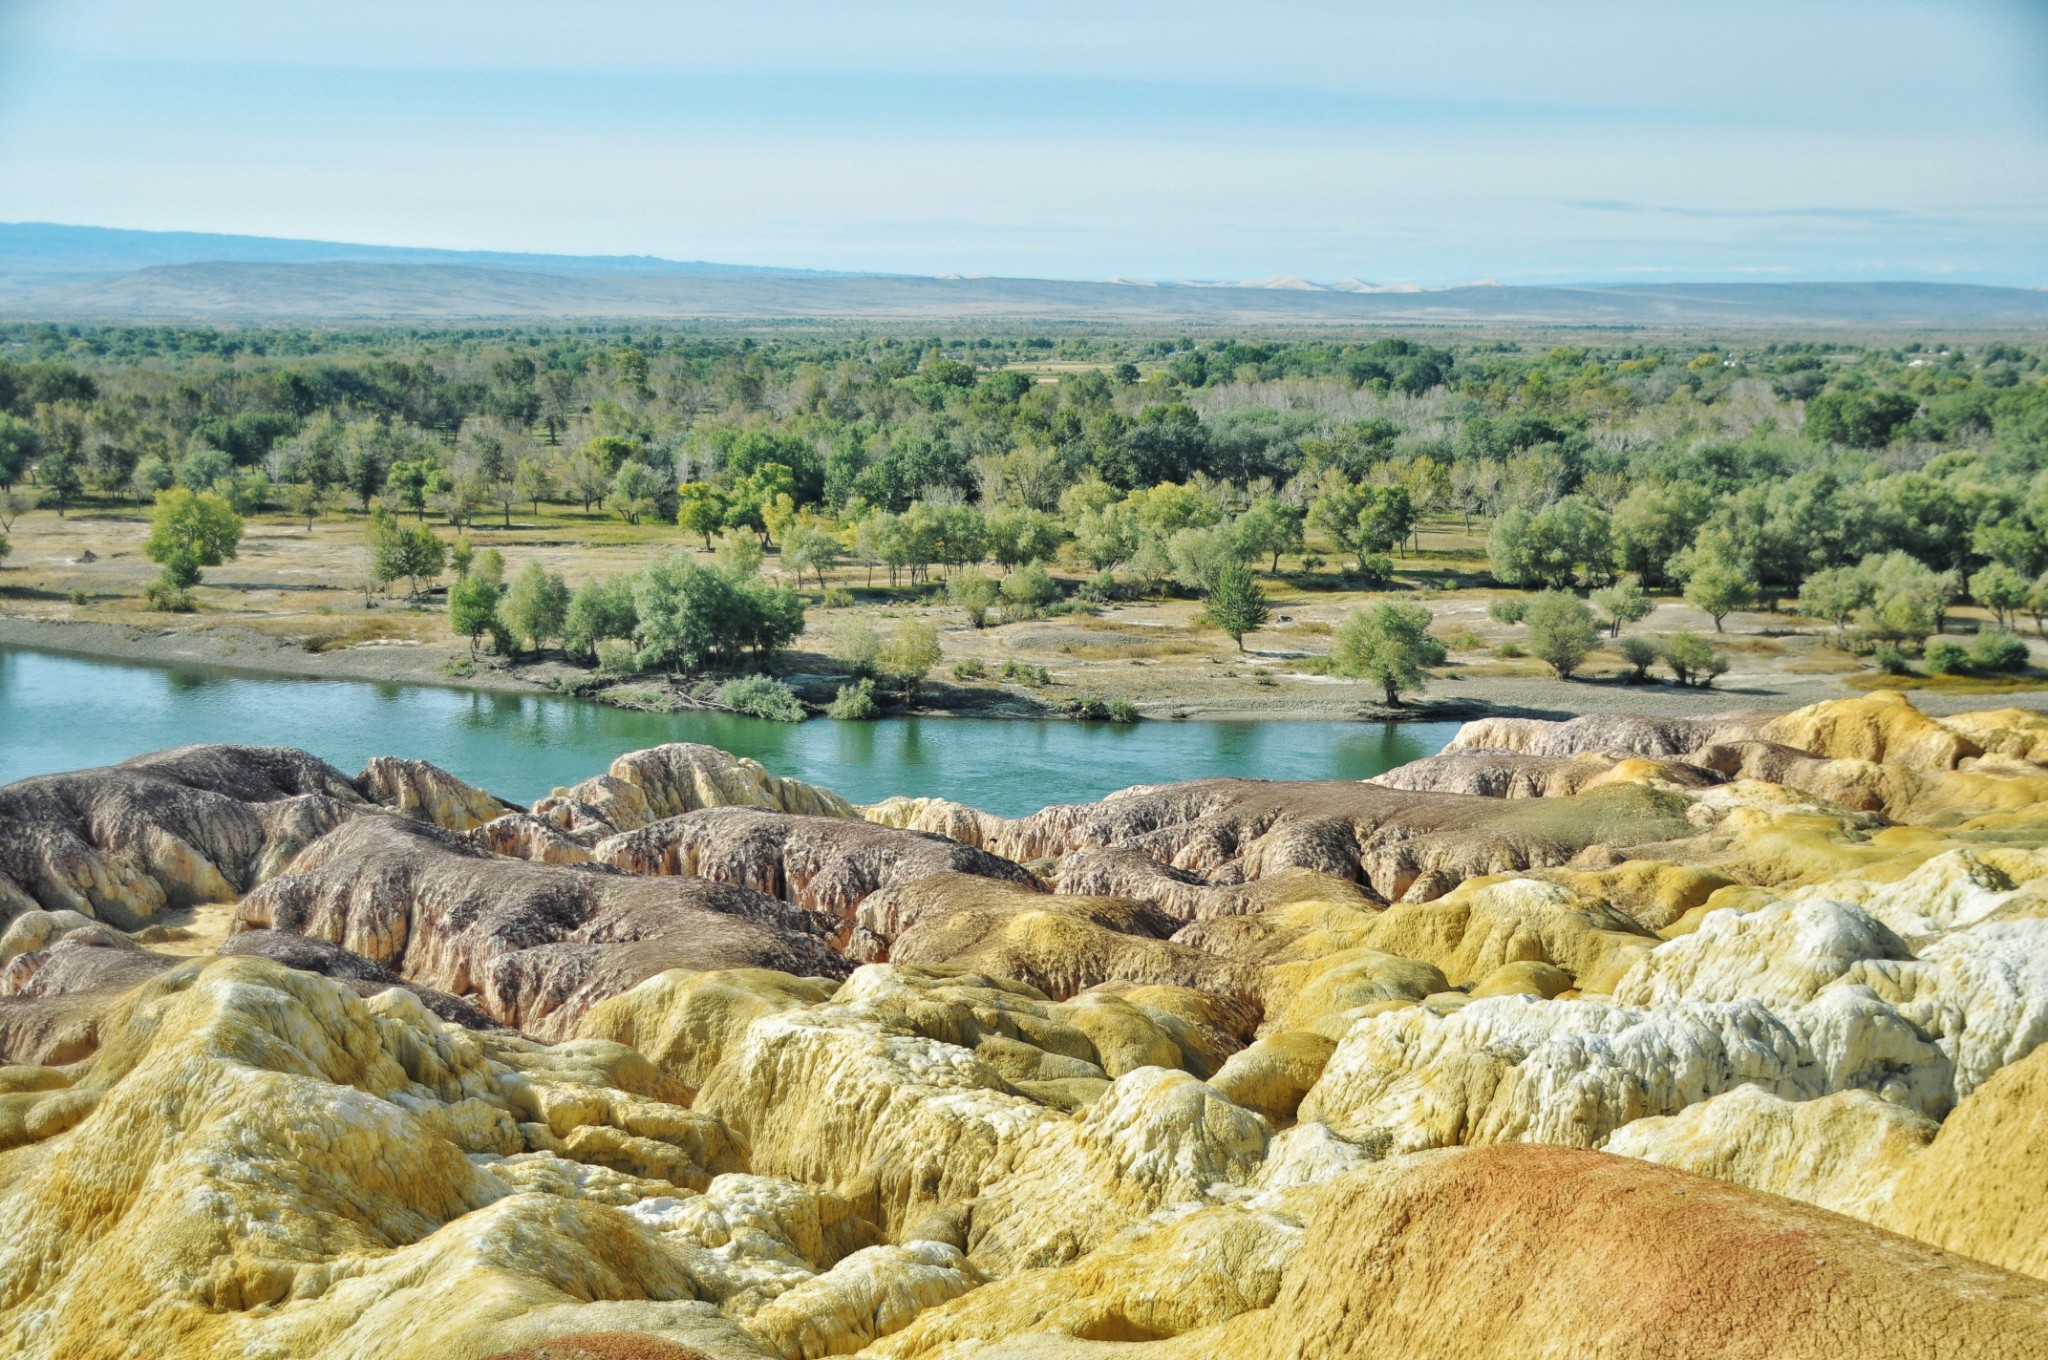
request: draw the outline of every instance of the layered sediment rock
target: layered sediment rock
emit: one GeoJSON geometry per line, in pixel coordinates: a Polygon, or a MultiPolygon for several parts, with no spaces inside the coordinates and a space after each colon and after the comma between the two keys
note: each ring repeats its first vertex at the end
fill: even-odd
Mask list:
{"type": "Polygon", "coordinates": [[[301,843],[310,826],[328,828],[365,800],[342,773],[304,753],[283,748],[196,746],[146,756],[101,769],[38,777],[0,787],[0,883],[6,883],[4,905],[73,911],[131,929],[170,909],[231,900],[280,866],[280,855],[266,853],[277,839],[301,843]]]}
{"type": "Polygon", "coordinates": [[[594,860],[634,874],[693,877],[748,887],[850,924],[861,901],[876,890],[945,873],[957,873],[1004,881],[1032,891],[1039,885],[1026,870],[1013,862],[943,837],[836,817],[798,815],[725,806],[674,816],[598,841],[592,852],[594,860]]]}
{"type": "Polygon", "coordinates": [[[392,969],[408,980],[469,998],[493,1019],[549,1038],[566,1034],[589,1006],[669,968],[771,967],[801,975],[844,976],[851,966],[825,944],[831,927],[823,918],[749,889],[695,879],[646,879],[587,866],[560,867],[506,859],[475,848],[461,837],[390,817],[352,820],[301,854],[290,872],[244,897],[234,913],[236,930],[272,930],[327,940],[392,969]]]}
{"type": "Polygon", "coordinates": [[[2048,1331],[2048,721],[2017,713],[1934,719],[1892,696],[1778,714],[1475,724],[1457,749],[1368,784],[1211,780],[1145,787],[1012,820],[916,799],[853,810],[709,748],[659,747],[522,814],[413,761],[376,762],[355,782],[292,754],[210,747],[0,791],[26,841],[0,841],[0,1068],[0,1356],[246,1355],[403,1359],[868,1356],[947,1360],[1444,1355],[2034,1357],[2048,1331]],[[179,957],[205,949],[233,900],[229,957],[179,957]]]}
{"type": "Polygon", "coordinates": [[[638,829],[656,821],[706,808],[751,807],[802,815],[853,819],[859,816],[851,804],[827,790],[772,774],[755,761],[696,743],[674,743],[621,755],[605,774],[556,792],[534,804],[532,814],[578,837],[593,838],[638,829]]]}

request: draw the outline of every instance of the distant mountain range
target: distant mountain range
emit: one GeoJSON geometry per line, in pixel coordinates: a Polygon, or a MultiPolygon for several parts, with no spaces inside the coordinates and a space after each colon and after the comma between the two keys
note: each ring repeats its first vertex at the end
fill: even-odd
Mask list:
{"type": "Polygon", "coordinates": [[[1236,282],[1072,281],[1019,278],[842,273],[674,261],[645,256],[577,256],[433,250],[229,235],[142,232],[45,224],[0,224],[0,316],[16,319],[227,323],[597,319],[764,321],[845,320],[1265,324],[1412,324],[1635,327],[1869,327],[1950,326],[2011,329],[2048,328],[2048,291],[1936,283],[1743,283],[1504,286],[1491,280],[1445,289],[1349,280],[1327,285],[1291,277],[1236,282]]]}

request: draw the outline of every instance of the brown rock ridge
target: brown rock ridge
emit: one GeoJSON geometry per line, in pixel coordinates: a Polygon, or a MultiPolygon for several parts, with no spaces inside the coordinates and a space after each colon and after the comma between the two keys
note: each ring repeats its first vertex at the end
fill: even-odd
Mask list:
{"type": "Polygon", "coordinates": [[[1419,792],[1457,793],[1496,798],[1566,797],[1609,783],[1653,780],[1690,788],[1705,787],[1722,781],[1715,774],[1678,760],[1660,760],[1642,756],[1619,757],[1587,752],[1562,757],[1484,748],[1459,747],[1403,765],[1367,781],[1382,787],[1419,792]]]}
{"type": "Polygon", "coordinates": [[[790,973],[844,977],[851,966],[827,947],[828,921],[749,889],[694,879],[644,879],[590,866],[562,867],[505,859],[475,848],[459,837],[416,823],[378,817],[353,820],[302,853],[293,871],[251,892],[236,908],[234,930],[272,930],[330,941],[393,970],[410,981],[470,999],[493,1019],[543,1037],[566,1035],[588,1007],[668,968],[774,967],[790,973]]]}
{"type": "MultiPolygon", "coordinates": [[[[1590,844],[1629,845],[1691,834],[1679,793],[1632,783],[1611,784],[1568,799],[1526,800],[1522,805],[1463,794],[1419,793],[1347,781],[1281,781],[1213,779],[1125,789],[1095,804],[1056,806],[1011,823],[985,817],[971,827],[950,814],[937,820],[1020,860],[1107,850],[1134,852],[1178,874],[1150,874],[1152,889],[1185,908],[1202,902],[1183,891],[1200,883],[1231,886],[1291,869],[1306,869],[1363,884],[1379,899],[1434,898],[1467,877],[1564,864],[1590,844]]],[[[1074,865],[1075,883],[1120,882],[1140,896],[1148,872],[1126,855],[1086,878],[1085,860],[1074,865]]],[[[934,809],[898,801],[868,810],[896,825],[919,825],[934,809]]]]}
{"type": "Polygon", "coordinates": [[[599,841],[591,852],[596,861],[639,875],[683,876],[748,887],[843,922],[842,937],[850,931],[858,904],[875,890],[943,873],[956,873],[1009,882],[1024,891],[1038,892],[1037,882],[1021,865],[943,837],[841,818],[798,815],[741,807],[721,807],[675,816],[599,841]]]}
{"type": "Polygon", "coordinates": [[[181,961],[137,946],[125,934],[92,922],[65,932],[42,948],[14,956],[0,972],[0,1063],[68,1064],[86,1057],[98,1046],[101,1017],[127,993],[181,961]]]}
{"type": "Polygon", "coordinates": [[[1367,886],[1312,869],[1282,870],[1248,883],[1212,884],[1193,872],[1172,868],[1134,849],[1110,848],[1071,852],[1059,861],[1054,885],[1059,893],[1080,896],[1114,896],[1141,899],[1180,921],[1208,920],[1230,916],[1252,916],[1300,902],[1342,903],[1367,911],[1382,905],[1367,886]]]}
{"type": "Polygon", "coordinates": [[[301,752],[279,747],[193,746],[136,758],[115,766],[28,779],[0,788],[0,907],[75,911],[131,930],[170,909],[233,900],[278,863],[267,851],[280,835],[296,843],[310,830],[324,831],[365,803],[361,795],[341,772],[301,752]]]}

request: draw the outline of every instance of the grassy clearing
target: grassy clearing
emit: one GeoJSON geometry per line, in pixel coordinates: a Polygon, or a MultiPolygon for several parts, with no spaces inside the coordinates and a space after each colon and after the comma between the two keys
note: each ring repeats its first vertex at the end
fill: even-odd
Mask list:
{"type": "Polygon", "coordinates": [[[1843,683],[1851,688],[1868,691],[1879,690],[1922,691],[1931,693],[1965,695],[1994,695],[2048,689],[2048,673],[2031,671],[2014,675],[1974,676],[1925,674],[1890,675],[1874,672],[1846,677],[1843,683]]]}

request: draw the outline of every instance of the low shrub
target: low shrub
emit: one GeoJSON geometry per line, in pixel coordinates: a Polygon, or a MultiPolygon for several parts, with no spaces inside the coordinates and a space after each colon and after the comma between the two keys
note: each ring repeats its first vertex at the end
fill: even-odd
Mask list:
{"type": "Polygon", "coordinates": [[[1889,675],[1905,675],[1911,673],[1910,662],[1903,652],[1896,647],[1879,646],[1872,653],[1872,660],[1882,673],[1889,675]]]}
{"type": "Polygon", "coordinates": [[[1058,584],[1041,563],[1034,562],[1008,573],[1000,582],[1000,594],[1012,615],[1027,615],[1043,610],[1059,601],[1062,593],[1058,584]]]}
{"type": "Polygon", "coordinates": [[[1928,670],[1936,674],[1949,675],[1966,675],[1971,669],[1969,652],[1961,645],[1952,641],[1942,640],[1929,644],[1925,650],[1924,657],[1928,670]]]}
{"type": "Polygon", "coordinates": [[[185,613],[194,611],[195,606],[188,592],[160,583],[152,583],[145,588],[145,599],[147,607],[152,611],[185,613]]]}
{"type": "Polygon", "coordinates": [[[1647,638],[1632,635],[1621,640],[1617,650],[1623,660],[1634,669],[1628,678],[1631,683],[1644,683],[1650,680],[1649,669],[1659,658],[1660,654],[1656,645],[1647,638]]]}
{"type": "Polygon", "coordinates": [[[1365,554],[1360,559],[1357,575],[1366,589],[1383,589],[1393,580],[1394,564],[1392,557],[1382,554],[1365,554]]]}
{"type": "Polygon", "coordinates": [[[820,598],[820,607],[828,609],[850,608],[855,602],[855,598],[850,591],[840,587],[830,587],[823,591],[820,598]]]}
{"type": "Polygon", "coordinates": [[[880,708],[874,696],[873,680],[862,679],[839,687],[836,697],[826,709],[827,717],[848,721],[869,721],[880,717],[880,708]]]}
{"type": "Polygon", "coordinates": [[[1443,632],[1439,637],[1448,652],[1470,652],[1484,650],[1488,643],[1483,635],[1466,625],[1459,625],[1443,632]]]}
{"type": "Polygon", "coordinates": [[[981,680],[986,674],[986,667],[979,658],[970,658],[955,663],[951,668],[951,673],[956,680],[967,681],[981,680]]]}
{"type": "Polygon", "coordinates": [[[1714,679],[1729,670],[1729,660],[1725,653],[1716,650],[1706,638],[1689,632],[1680,632],[1665,639],[1662,649],[1663,658],[1680,684],[1704,688],[1711,687],[1714,679]]]}
{"type": "Polygon", "coordinates": [[[803,721],[806,715],[802,703],[788,686],[768,676],[752,675],[727,681],[717,690],[717,700],[723,706],[740,713],[776,722],[795,723],[803,721]]]}
{"type": "Polygon", "coordinates": [[[2027,669],[2030,662],[2029,648],[2024,640],[2012,633],[2001,630],[1990,630],[1977,635],[1968,649],[1968,666],[1972,671],[1989,674],[2019,672],[2027,669]]]}
{"type": "Polygon", "coordinates": [[[1052,683],[1049,671],[1045,667],[1011,661],[1006,661],[1003,665],[1000,673],[1003,679],[1034,686],[1046,686],[1052,683]]]}
{"type": "Polygon", "coordinates": [[[608,676],[629,676],[640,673],[641,667],[638,652],[631,643],[622,639],[603,639],[598,642],[595,648],[599,672],[608,676]]]}
{"type": "Polygon", "coordinates": [[[1138,595],[1135,585],[1122,581],[1111,570],[1105,570],[1077,589],[1077,598],[1085,602],[1100,604],[1124,602],[1136,599],[1138,595]]]}

